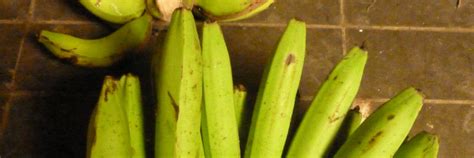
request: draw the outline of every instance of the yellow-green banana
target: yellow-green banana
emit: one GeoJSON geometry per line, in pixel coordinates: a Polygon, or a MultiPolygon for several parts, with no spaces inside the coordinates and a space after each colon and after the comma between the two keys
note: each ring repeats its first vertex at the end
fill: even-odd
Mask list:
{"type": "Polygon", "coordinates": [[[354,133],[350,135],[348,139],[338,151],[334,158],[388,158],[392,157],[403,142],[405,138],[408,134],[422,107],[423,101],[423,95],[413,88],[407,88],[385,103],[370,115],[360,126],[354,133]]]}
{"type": "Polygon", "coordinates": [[[347,139],[359,126],[362,122],[362,115],[359,111],[358,107],[354,108],[356,109],[352,109],[347,113],[341,126],[339,129],[330,151],[329,157],[332,157],[347,139]]]}
{"type": "Polygon", "coordinates": [[[214,22],[215,23],[204,23],[202,34],[203,77],[203,93],[204,91],[203,121],[202,131],[203,137],[204,149],[206,157],[217,158],[221,157],[224,158],[236,158],[240,157],[240,148],[239,141],[238,126],[235,115],[233,92],[233,86],[231,66],[229,56],[223,35],[218,24],[214,22]]]}
{"type": "Polygon", "coordinates": [[[100,18],[109,22],[121,24],[125,23],[134,19],[140,17],[145,9],[145,0],[78,0],[82,5],[91,12],[100,18]]]}
{"type": "Polygon", "coordinates": [[[439,140],[438,136],[429,133],[425,131],[422,131],[412,138],[409,141],[402,144],[394,156],[394,158],[437,158],[439,147],[439,140]]]}
{"type": "Polygon", "coordinates": [[[247,18],[252,16],[268,8],[275,0],[197,0],[196,6],[198,7],[198,11],[209,19],[213,20],[224,21],[233,21],[247,18]]]}
{"type": "Polygon", "coordinates": [[[234,86],[234,95],[233,100],[234,98],[234,106],[237,123],[239,131],[242,132],[241,130],[244,122],[244,120],[246,117],[246,108],[245,108],[247,104],[247,91],[244,85],[240,84],[234,86]]]}
{"type": "Polygon", "coordinates": [[[297,91],[301,77],[305,54],[306,38],[306,26],[304,22],[293,19],[289,23],[281,38],[274,54],[270,61],[266,67],[264,73],[259,89],[253,115],[245,153],[245,158],[258,158],[262,157],[266,158],[281,157],[289,128],[297,91]]]}
{"type": "Polygon", "coordinates": [[[202,84],[202,62],[201,49],[194,19],[191,11],[184,9],[177,9],[173,14],[164,43],[162,52],[155,53],[153,64],[157,106],[155,142],[155,157],[200,157],[202,153],[202,146],[200,129],[201,125],[202,84]]]}
{"type": "Polygon", "coordinates": [[[88,140],[87,157],[94,158],[104,157],[127,158],[145,158],[144,135],[143,122],[142,105],[139,78],[130,74],[128,74],[121,77],[119,81],[110,76],[106,76],[104,82],[99,99],[99,100],[90,120],[88,132],[88,140]]]}
{"type": "Polygon", "coordinates": [[[328,154],[333,141],[335,138],[338,130],[346,114],[349,110],[359,88],[363,74],[364,69],[367,59],[367,52],[358,48],[353,48],[335,67],[330,74],[328,78],[323,84],[313,100],[300,125],[292,142],[287,156],[290,157],[300,158],[307,157],[324,157],[328,154]]]}
{"type": "Polygon", "coordinates": [[[42,30],[39,36],[39,41],[56,56],[61,59],[64,59],[76,65],[87,67],[104,67],[112,65],[128,54],[125,53],[140,47],[149,37],[151,33],[151,16],[145,15],[137,19],[128,23],[110,35],[99,39],[90,40],[82,39],[68,35],[42,30]]]}

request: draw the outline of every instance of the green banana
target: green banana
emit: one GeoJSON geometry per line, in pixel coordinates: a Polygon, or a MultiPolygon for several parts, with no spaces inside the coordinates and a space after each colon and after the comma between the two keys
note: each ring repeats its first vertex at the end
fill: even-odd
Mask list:
{"type": "Polygon", "coordinates": [[[237,123],[239,131],[241,132],[245,117],[246,117],[245,113],[246,113],[245,109],[247,101],[247,91],[244,85],[240,84],[234,86],[234,96],[233,98],[234,102],[234,106],[237,123]]]}
{"type": "Polygon", "coordinates": [[[204,23],[202,34],[203,77],[203,90],[204,94],[203,119],[203,127],[202,127],[204,147],[206,157],[221,157],[225,158],[236,157],[240,157],[240,150],[238,130],[238,126],[235,115],[233,93],[233,86],[231,66],[229,56],[223,35],[218,24],[214,22],[215,23],[204,23]]]}
{"type": "Polygon", "coordinates": [[[194,19],[191,11],[182,8],[176,10],[173,14],[164,43],[162,52],[154,54],[154,58],[152,62],[157,105],[155,143],[155,157],[200,157],[202,153],[201,132],[200,134],[201,120],[202,88],[202,62],[201,49],[194,19]]]}
{"type": "Polygon", "coordinates": [[[297,91],[301,77],[305,54],[306,38],[306,26],[304,22],[292,19],[289,23],[283,35],[280,40],[275,52],[268,65],[266,66],[257,97],[245,153],[245,158],[274,157],[281,157],[289,128],[297,91]]]}
{"type": "Polygon", "coordinates": [[[82,39],[64,34],[51,32],[43,30],[39,36],[39,42],[41,43],[56,56],[61,59],[64,59],[76,65],[87,67],[104,67],[112,65],[128,54],[125,53],[140,47],[149,37],[151,33],[151,16],[145,15],[137,19],[128,23],[110,35],[99,39],[90,40],[82,39]]]}
{"type": "Polygon", "coordinates": [[[346,114],[349,110],[359,88],[363,74],[364,69],[367,59],[367,52],[356,47],[351,50],[335,67],[330,74],[328,78],[322,85],[319,91],[313,100],[301,123],[291,144],[287,156],[290,157],[325,157],[330,151],[331,144],[335,138],[338,130],[342,123],[346,114]]]}
{"type": "Polygon", "coordinates": [[[352,109],[347,113],[341,126],[339,129],[333,144],[330,151],[330,157],[332,157],[347,139],[359,126],[362,122],[362,115],[359,111],[358,107],[354,108],[356,109],[352,109]]]}
{"type": "Polygon", "coordinates": [[[144,135],[142,105],[139,78],[130,74],[128,74],[121,77],[119,81],[110,76],[106,76],[104,82],[99,100],[90,120],[88,132],[87,153],[87,157],[93,158],[102,157],[145,158],[144,135]]]}
{"type": "Polygon", "coordinates": [[[358,158],[362,157],[367,158],[387,158],[392,157],[403,142],[405,138],[408,134],[418,114],[422,107],[423,102],[423,98],[422,94],[413,88],[407,88],[385,103],[370,115],[348,139],[338,151],[335,156],[335,158],[358,158]]]}
{"type": "Polygon", "coordinates": [[[275,0],[197,0],[196,6],[198,11],[209,19],[219,21],[234,21],[244,19],[252,16],[268,8],[275,0]]]}
{"type": "Polygon", "coordinates": [[[394,156],[394,158],[437,158],[439,147],[439,140],[438,136],[429,133],[425,131],[422,131],[412,138],[409,141],[402,144],[394,156]]]}
{"type": "Polygon", "coordinates": [[[145,9],[146,5],[144,0],[79,0],[80,3],[87,9],[95,15],[102,19],[112,23],[122,24],[130,21],[141,16],[145,9]]]}

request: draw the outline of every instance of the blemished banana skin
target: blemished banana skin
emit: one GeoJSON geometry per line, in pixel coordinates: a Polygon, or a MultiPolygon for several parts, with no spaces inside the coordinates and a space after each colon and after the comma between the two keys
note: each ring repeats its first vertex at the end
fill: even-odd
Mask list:
{"type": "Polygon", "coordinates": [[[303,158],[310,157],[325,157],[329,154],[331,145],[334,140],[347,112],[348,112],[357,93],[360,86],[367,58],[367,52],[357,47],[351,50],[334,68],[327,79],[322,85],[320,89],[314,98],[310,106],[297,130],[295,136],[292,141],[288,152],[287,157],[303,158]]]}
{"type": "Polygon", "coordinates": [[[244,19],[255,15],[268,8],[272,4],[274,3],[274,0],[197,0],[196,6],[196,10],[209,19],[217,21],[234,21],[244,19]]]}
{"type": "Polygon", "coordinates": [[[423,95],[415,89],[410,87],[400,92],[387,102],[382,105],[371,114],[357,129],[353,134],[351,134],[347,140],[338,151],[334,157],[337,158],[389,158],[393,157],[397,150],[405,139],[414,123],[423,105],[423,95]]]}
{"type": "Polygon", "coordinates": [[[403,143],[397,151],[394,156],[394,158],[437,158],[438,156],[439,144],[439,139],[437,135],[432,134],[425,131],[416,134],[416,135],[408,141],[403,143]]]}
{"type": "Polygon", "coordinates": [[[75,65],[86,67],[107,67],[112,65],[119,61],[133,50],[139,48],[147,42],[151,34],[152,25],[151,24],[152,19],[150,15],[145,15],[124,25],[116,31],[105,37],[97,39],[83,39],[65,34],[52,32],[44,30],[40,33],[38,41],[57,57],[67,61],[75,65]]]}
{"type": "Polygon", "coordinates": [[[98,17],[106,21],[113,23],[119,24],[123,24],[141,16],[146,8],[145,0],[78,0],[85,8],[98,17]]]}
{"type": "Polygon", "coordinates": [[[87,154],[87,158],[113,157],[136,158],[145,158],[144,135],[144,131],[142,105],[140,83],[139,78],[131,74],[124,75],[118,80],[110,76],[106,76],[104,82],[97,105],[92,114],[88,129],[87,154]]]}
{"type": "Polygon", "coordinates": [[[306,38],[306,23],[293,19],[289,23],[280,40],[275,52],[266,66],[260,85],[254,110],[245,152],[244,157],[249,158],[266,158],[281,157],[283,151],[289,128],[292,114],[295,103],[296,94],[299,86],[305,56],[306,38]]]}
{"type": "Polygon", "coordinates": [[[202,116],[202,129],[204,149],[206,157],[219,158],[240,158],[240,153],[239,137],[238,128],[238,124],[235,116],[234,101],[233,95],[234,91],[231,66],[229,55],[223,35],[219,25],[215,22],[211,23],[204,23],[202,31],[202,45],[203,67],[203,81],[204,103],[202,116]]]}
{"type": "Polygon", "coordinates": [[[202,90],[202,59],[200,42],[193,15],[189,10],[181,8],[174,11],[164,43],[163,48],[161,52],[155,52],[152,63],[157,109],[156,114],[155,137],[155,143],[154,147],[155,157],[202,157],[204,153],[203,151],[201,135],[201,120],[202,90]]]}

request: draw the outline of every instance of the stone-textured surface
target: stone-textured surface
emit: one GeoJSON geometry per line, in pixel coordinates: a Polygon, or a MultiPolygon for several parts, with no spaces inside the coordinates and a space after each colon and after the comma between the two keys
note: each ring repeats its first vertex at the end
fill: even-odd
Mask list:
{"type": "Polygon", "coordinates": [[[100,21],[95,16],[87,11],[78,1],[64,0],[36,0],[36,5],[34,9],[33,19],[37,21],[42,20],[47,20],[68,21],[91,21],[89,20],[100,21]]]}
{"type": "Polygon", "coordinates": [[[386,98],[391,96],[401,89],[409,86],[413,86],[422,90],[428,98],[435,99],[474,99],[474,81],[474,42],[474,33],[453,33],[431,32],[401,31],[355,30],[351,28],[348,32],[347,46],[350,47],[363,44],[369,52],[369,56],[361,90],[359,96],[365,98],[386,98]]]}
{"type": "Polygon", "coordinates": [[[426,1],[400,0],[346,0],[345,9],[347,23],[359,25],[387,25],[410,26],[425,26],[448,27],[468,27],[472,28],[474,25],[474,1],[470,0],[448,0],[426,1]]]}
{"type": "Polygon", "coordinates": [[[6,25],[0,25],[0,60],[1,58],[0,67],[0,92],[4,92],[11,88],[10,84],[13,76],[15,72],[14,68],[17,60],[18,54],[20,48],[22,36],[24,35],[24,31],[25,27],[23,24],[10,24],[6,25]]]}
{"type": "Polygon", "coordinates": [[[0,0],[0,20],[8,19],[9,20],[24,20],[27,18],[28,14],[28,12],[31,0],[13,0],[15,1],[9,0],[0,0]]]}

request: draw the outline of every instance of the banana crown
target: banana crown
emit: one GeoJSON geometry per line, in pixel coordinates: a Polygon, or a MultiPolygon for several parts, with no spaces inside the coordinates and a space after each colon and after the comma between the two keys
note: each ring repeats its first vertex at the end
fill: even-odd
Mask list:
{"type": "Polygon", "coordinates": [[[91,12],[100,18],[106,21],[113,23],[122,24],[132,20],[141,16],[146,6],[144,0],[78,0],[82,5],[91,12]]]}
{"type": "Polygon", "coordinates": [[[141,100],[140,83],[137,77],[131,74],[128,74],[121,77],[119,81],[110,76],[106,76],[104,82],[96,108],[95,108],[90,121],[88,135],[88,152],[87,156],[92,158],[99,157],[121,157],[144,158],[145,156],[143,129],[143,121],[141,100]]]}

